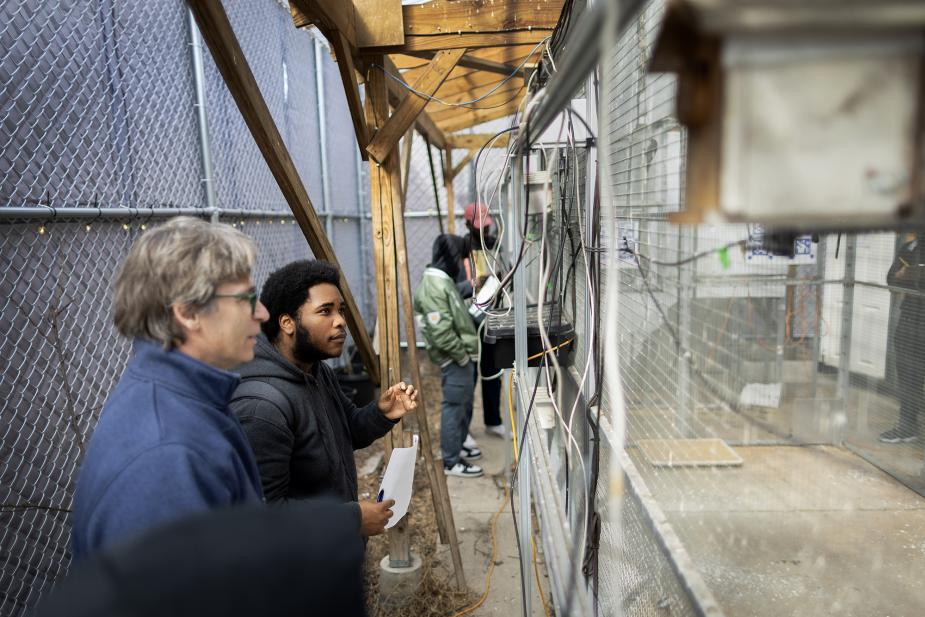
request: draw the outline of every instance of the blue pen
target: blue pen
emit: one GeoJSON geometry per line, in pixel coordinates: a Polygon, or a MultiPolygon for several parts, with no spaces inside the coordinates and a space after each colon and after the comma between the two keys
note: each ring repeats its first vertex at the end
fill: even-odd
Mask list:
{"type": "Polygon", "coordinates": [[[376,501],[377,503],[382,502],[384,495],[384,489],[379,491],[376,501]]]}

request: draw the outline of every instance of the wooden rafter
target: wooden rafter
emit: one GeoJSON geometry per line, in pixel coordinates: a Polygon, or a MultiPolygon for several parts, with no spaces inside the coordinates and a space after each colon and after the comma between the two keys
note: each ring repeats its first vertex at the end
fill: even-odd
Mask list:
{"type": "MultiPolygon", "coordinates": [[[[509,75],[515,72],[518,66],[516,66],[477,57],[477,56],[467,54],[458,61],[458,66],[491,73],[497,73],[503,75],[509,75]]],[[[427,51],[423,52],[412,52],[412,55],[427,59],[433,58],[437,52],[427,51]]]]}
{"type": "Polygon", "coordinates": [[[336,0],[290,0],[290,10],[295,27],[318,26],[326,35],[331,31],[336,30],[341,32],[349,43],[355,47],[357,43],[356,20],[355,9],[352,1],[336,0]]]}
{"type": "MultiPolygon", "coordinates": [[[[446,138],[443,132],[429,116],[426,112],[421,112],[415,120],[415,126],[428,140],[432,145],[442,148],[446,146],[446,138]]],[[[396,108],[407,94],[407,91],[399,84],[390,78],[386,78],[386,83],[389,94],[389,103],[396,108]]],[[[385,69],[394,75],[398,72],[391,60],[387,56],[383,58],[385,69]]]]}
{"type": "Polygon", "coordinates": [[[352,48],[343,33],[339,31],[332,31],[328,39],[334,50],[339,72],[343,85],[359,149],[363,159],[367,160],[366,148],[369,141],[368,130],[362,103],[356,78],[356,72],[353,60],[352,48]]]}
{"type": "MultiPolygon", "coordinates": [[[[367,152],[376,160],[382,163],[427,104],[429,99],[409,91],[391,116],[370,141],[367,152]]],[[[439,51],[430,63],[429,70],[411,85],[415,90],[429,97],[434,94],[464,54],[464,49],[439,51]]]]}
{"type": "MultiPolygon", "coordinates": [[[[339,266],[336,254],[327,237],[293,161],[277,128],[225,12],[220,0],[188,0],[188,4],[194,16],[227,87],[304,235],[315,256],[339,266]]],[[[379,364],[355,300],[347,282],[342,279],[340,288],[347,307],[347,322],[357,347],[372,378],[377,381],[379,364]]]]}
{"type": "MultiPolygon", "coordinates": [[[[494,134],[487,133],[483,134],[460,134],[447,136],[447,142],[451,148],[460,149],[480,149],[490,141],[494,136],[494,134]]],[[[492,147],[497,148],[506,148],[509,142],[509,134],[502,134],[492,143],[492,147]]]]}
{"type": "Polygon", "coordinates": [[[535,43],[550,35],[558,20],[561,10],[562,2],[538,2],[534,0],[507,0],[492,3],[446,0],[434,0],[425,4],[402,6],[405,41],[404,45],[365,49],[391,53],[407,51],[420,51],[462,48],[474,48],[535,43]]]}
{"type": "Polygon", "coordinates": [[[470,111],[493,108],[497,106],[502,106],[509,102],[520,101],[524,88],[524,84],[519,82],[514,84],[504,84],[493,92],[488,87],[455,95],[441,98],[446,104],[434,102],[429,105],[427,110],[433,120],[438,123],[448,119],[458,117],[470,111]],[[452,104],[467,103],[471,101],[478,101],[466,106],[455,106],[452,104]]]}
{"type": "Polygon", "coordinates": [[[511,103],[505,106],[491,109],[475,110],[470,111],[466,114],[443,122],[437,124],[445,134],[462,130],[492,120],[505,117],[516,112],[520,104],[520,100],[511,103]]]}
{"type": "Polygon", "coordinates": [[[456,100],[467,100],[474,98],[473,94],[478,95],[483,93],[502,82],[506,80],[510,84],[525,84],[524,79],[519,75],[509,79],[494,74],[475,72],[464,77],[447,79],[438,92],[438,96],[442,99],[450,100],[455,96],[460,97],[456,100]]]}

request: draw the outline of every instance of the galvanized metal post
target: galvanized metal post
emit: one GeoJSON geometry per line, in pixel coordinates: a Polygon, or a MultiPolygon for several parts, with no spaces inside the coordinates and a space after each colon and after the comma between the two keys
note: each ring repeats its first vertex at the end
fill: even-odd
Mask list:
{"type": "Polygon", "coordinates": [[[814,334],[812,357],[811,398],[815,399],[817,396],[819,365],[821,357],[821,331],[824,291],[823,282],[825,278],[826,242],[823,237],[817,245],[815,287],[815,298],[816,302],[815,307],[814,334]]]}
{"type": "Polygon", "coordinates": [[[187,9],[190,34],[190,44],[192,56],[194,83],[196,101],[194,105],[196,109],[201,151],[201,182],[205,194],[206,206],[210,212],[212,222],[218,222],[219,216],[215,191],[210,142],[208,129],[202,47],[202,41],[198,26],[192,11],[187,9]]]}
{"type": "MultiPolygon", "coordinates": [[[[521,571],[527,573],[522,579],[524,603],[524,617],[531,617],[532,596],[531,557],[530,545],[532,532],[531,511],[531,491],[530,446],[526,429],[526,419],[527,411],[521,403],[518,408],[519,446],[521,450],[518,469],[518,492],[520,500],[519,525],[521,571]]],[[[513,280],[514,287],[515,347],[515,377],[518,381],[519,391],[523,392],[528,380],[527,339],[527,304],[525,270],[523,262],[515,270],[513,280]]],[[[512,233],[514,255],[519,255],[524,241],[519,232],[527,206],[524,199],[523,156],[529,156],[529,150],[525,150],[512,161],[511,193],[512,233]]],[[[523,397],[519,395],[518,400],[522,401],[523,397]]]]}
{"type": "Polygon", "coordinates": [[[843,296],[839,354],[838,383],[838,396],[843,403],[845,412],[847,413],[850,388],[851,344],[852,338],[851,334],[853,323],[853,314],[855,283],[856,249],[857,239],[853,233],[846,237],[845,248],[845,270],[843,282],[843,296]]]}
{"type": "Polygon", "coordinates": [[[324,67],[322,60],[323,46],[318,36],[313,38],[314,47],[315,73],[316,90],[317,116],[319,127],[319,154],[321,170],[322,200],[324,210],[321,214],[325,217],[325,232],[333,245],[333,226],[328,163],[325,94],[324,67]]]}
{"type": "MultiPolygon", "coordinates": [[[[679,273],[677,308],[678,312],[677,327],[679,340],[678,357],[677,410],[676,427],[682,435],[693,437],[693,430],[691,396],[691,346],[692,310],[696,261],[679,266],[679,273]]],[[[694,254],[697,250],[696,227],[679,226],[678,259],[694,254]]]]}

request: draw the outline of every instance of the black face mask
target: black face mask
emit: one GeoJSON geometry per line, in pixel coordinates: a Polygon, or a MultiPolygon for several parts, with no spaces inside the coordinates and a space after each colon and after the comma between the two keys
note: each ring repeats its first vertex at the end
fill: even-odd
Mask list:
{"type": "Polygon", "coordinates": [[[306,364],[313,364],[319,361],[331,357],[320,350],[314,345],[311,334],[307,329],[302,327],[300,323],[296,322],[296,328],[293,352],[293,356],[300,362],[306,364]]]}

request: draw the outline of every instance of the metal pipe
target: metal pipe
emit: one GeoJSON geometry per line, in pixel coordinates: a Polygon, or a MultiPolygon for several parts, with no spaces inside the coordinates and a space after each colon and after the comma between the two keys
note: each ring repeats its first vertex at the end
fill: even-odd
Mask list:
{"type": "MultiPolygon", "coordinates": [[[[572,96],[584,83],[600,59],[600,46],[587,43],[600,40],[608,2],[597,2],[586,9],[570,35],[561,60],[557,63],[559,68],[552,76],[543,91],[542,97],[530,116],[530,138],[537,139],[564,108],[570,104],[572,96]]],[[[619,2],[617,24],[617,32],[622,33],[623,29],[638,12],[645,0],[626,0],[619,2]]]]}
{"type": "MultiPolygon", "coordinates": [[[[167,218],[175,216],[209,216],[215,219],[222,217],[295,219],[292,211],[256,210],[212,208],[172,207],[151,207],[145,208],[123,207],[64,207],[60,208],[44,207],[0,207],[0,220],[31,220],[38,219],[50,221],[62,219],[122,220],[128,218],[167,218]]],[[[356,215],[344,215],[345,218],[355,218],[356,215]]]]}
{"type": "MultiPolygon", "coordinates": [[[[521,573],[526,573],[522,577],[524,604],[524,617],[530,617],[532,613],[532,579],[530,575],[531,559],[530,553],[531,539],[531,474],[529,437],[526,428],[527,409],[522,404],[518,406],[518,423],[522,441],[520,445],[521,451],[518,463],[518,484],[517,488],[520,499],[519,525],[521,573]]],[[[513,280],[514,290],[514,299],[515,371],[521,393],[529,380],[529,373],[527,355],[527,310],[526,283],[524,267],[515,267],[513,280]]],[[[523,212],[527,206],[523,201],[524,186],[523,169],[523,156],[518,155],[512,163],[511,196],[513,254],[518,255],[522,249],[523,240],[518,232],[523,212]]]]}
{"type": "Polygon", "coordinates": [[[201,181],[205,194],[207,208],[212,211],[212,222],[217,222],[217,199],[214,184],[214,177],[208,128],[205,89],[205,83],[201,36],[193,12],[187,9],[190,33],[190,44],[192,55],[194,83],[195,90],[197,117],[201,151],[202,176],[201,181]]]}
{"type": "Polygon", "coordinates": [[[325,93],[324,68],[322,60],[322,45],[319,38],[313,37],[314,49],[317,113],[319,128],[319,148],[321,172],[322,196],[322,202],[324,207],[325,227],[328,238],[333,244],[333,226],[328,162],[325,93]]]}
{"type": "MultiPolygon", "coordinates": [[[[850,387],[851,350],[855,283],[856,251],[857,237],[853,234],[849,234],[846,239],[844,283],[839,355],[838,380],[837,384],[839,397],[847,413],[850,387]]],[[[842,440],[840,435],[833,440],[836,444],[842,440]]]]}

